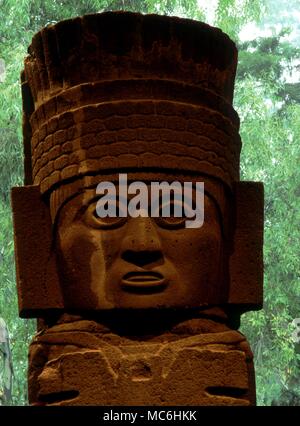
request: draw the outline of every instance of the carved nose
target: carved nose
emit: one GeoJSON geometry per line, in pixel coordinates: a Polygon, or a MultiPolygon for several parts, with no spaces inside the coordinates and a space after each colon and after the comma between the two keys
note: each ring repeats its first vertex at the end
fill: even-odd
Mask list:
{"type": "Polygon", "coordinates": [[[154,263],[163,258],[163,254],[161,248],[161,242],[151,218],[147,217],[148,218],[132,218],[128,224],[127,232],[122,245],[122,252],[121,256],[123,260],[141,267],[154,263]]]}
{"type": "Polygon", "coordinates": [[[158,261],[162,258],[162,253],[159,251],[141,251],[125,250],[122,255],[122,259],[137,266],[142,267],[154,263],[158,261]]]}

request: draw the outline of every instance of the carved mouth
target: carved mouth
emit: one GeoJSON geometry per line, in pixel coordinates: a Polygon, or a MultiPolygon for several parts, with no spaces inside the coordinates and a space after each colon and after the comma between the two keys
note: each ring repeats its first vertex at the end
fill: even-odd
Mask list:
{"type": "Polygon", "coordinates": [[[151,271],[136,271],[134,272],[130,272],[124,275],[121,282],[123,289],[130,292],[147,294],[148,293],[159,292],[164,290],[167,285],[166,280],[163,275],[157,272],[151,271]]]}

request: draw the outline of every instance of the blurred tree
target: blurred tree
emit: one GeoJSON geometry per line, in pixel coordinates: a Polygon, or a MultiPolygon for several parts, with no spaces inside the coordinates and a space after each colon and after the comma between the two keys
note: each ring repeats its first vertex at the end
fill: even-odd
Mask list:
{"type": "Polygon", "coordinates": [[[9,336],[7,327],[3,319],[0,317],[0,405],[10,405],[12,400],[12,386],[13,370],[12,361],[9,342],[9,336]]]}

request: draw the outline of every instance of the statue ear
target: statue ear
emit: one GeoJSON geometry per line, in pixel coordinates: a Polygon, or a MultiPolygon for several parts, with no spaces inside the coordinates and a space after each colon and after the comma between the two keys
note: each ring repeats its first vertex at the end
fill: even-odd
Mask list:
{"type": "Polygon", "coordinates": [[[11,193],[13,214],[14,236],[16,267],[16,274],[20,316],[24,318],[44,316],[45,310],[63,309],[63,299],[59,283],[59,279],[57,271],[55,254],[52,248],[52,225],[50,215],[49,208],[42,199],[39,186],[28,185],[23,187],[14,187],[11,193]]]}
{"type": "Polygon", "coordinates": [[[263,301],[263,237],[264,215],[264,197],[263,184],[256,182],[237,182],[235,186],[235,229],[233,239],[233,252],[230,258],[229,265],[230,280],[229,295],[228,301],[230,305],[235,305],[240,312],[255,309],[261,309],[263,301]]]}

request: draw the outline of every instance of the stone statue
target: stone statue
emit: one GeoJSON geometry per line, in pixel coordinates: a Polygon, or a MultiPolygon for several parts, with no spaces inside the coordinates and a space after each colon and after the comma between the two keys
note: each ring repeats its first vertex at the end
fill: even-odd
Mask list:
{"type": "MultiPolygon", "coordinates": [[[[119,12],[111,12],[77,18],[46,27],[33,37],[22,75],[25,186],[12,189],[19,308],[21,317],[38,317],[38,331],[30,347],[29,384],[29,401],[35,405],[255,405],[255,385],[252,353],[244,336],[237,331],[241,313],[262,308],[263,189],[261,183],[239,181],[239,157],[241,146],[238,117],[232,106],[233,90],[237,61],[237,51],[233,42],[220,30],[195,21],[161,16],[119,12]],[[143,182],[148,189],[153,182],[204,182],[204,224],[198,228],[185,228],[187,217],[118,216],[102,218],[97,215],[97,184],[110,181],[118,187],[120,174],[126,174],[128,182],[143,182]]],[[[123,208],[119,198],[118,213],[123,208]]]]}

